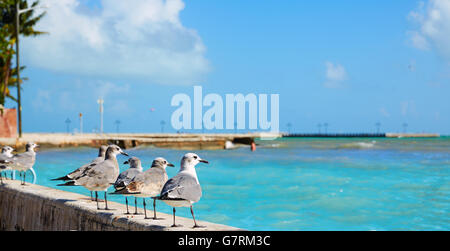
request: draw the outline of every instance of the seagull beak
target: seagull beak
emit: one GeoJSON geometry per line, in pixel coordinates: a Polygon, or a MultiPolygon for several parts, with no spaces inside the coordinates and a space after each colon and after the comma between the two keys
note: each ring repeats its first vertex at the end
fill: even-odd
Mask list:
{"type": "Polygon", "coordinates": [[[175,165],[171,163],[168,163],[167,166],[175,167],[175,165]]]}
{"type": "Polygon", "coordinates": [[[202,159],[201,160],[200,158],[199,162],[202,162],[208,164],[210,163],[206,160],[202,159]]]}
{"type": "Polygon", "coordinates": [[[122,151],[120,152],[122,155],[129,156],[128,154],[122,151]]]}

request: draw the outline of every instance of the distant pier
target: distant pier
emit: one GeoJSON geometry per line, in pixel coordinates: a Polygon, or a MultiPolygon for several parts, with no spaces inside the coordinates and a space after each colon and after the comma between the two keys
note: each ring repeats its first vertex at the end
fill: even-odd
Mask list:
{"type": "Polygon", "coordinates": [[[95,134],[91,133],[87,134],[47,133],[24,133],[22,138],[0,138],[0,145],[8,145],[21,150],[27,142],[34,142],[40,145],[41,148],[51,148],[74,147],[84,146],[91,147],[96,147],[107,144],[115,144],[125,149],[144,145],[149,146],[187,150],[206,149],[224,149],[230,145],[236,146],[241,145],[246,145],[250,146],[257,138],[276,138],[281,137],[281,134],[261,133],[225,134],[201,134],[179,133],[156,133],[152,134],[132,133],[121,133],[95,134]]]}
{"type": "Polygon", "coordinates": [[[439,137],[439,134],[431,133],[292,133],[290,134],[283,134],[282,137],[315,137],[322,138],[320,137],[327,138],[428,138],[439,137]]]}
{"type": "Polygon", "coordinates": [[[283,137],[312,137],[337,138],[343,138],[364,137],[386,137],[386,133],[293,133],[291,134],[283,134],[283,137]]]}
{"type": "Polygon", "coordinates": [[[439,134],[429,133],[290,133],[240,133],[242,134],[232,133],[228,134],[212,133],[201,134],[187,133],[151,133],[147,134],[137,133],[120,133],[96,134],[92,133],[80,134],[54,133],[24,133],[22,138],[0,138],[0,145],[8,145],[13,147],[18,150],[23,150],[27,142],[34,142],[45,148],[80,147],[78,146],[95,147],[107,144],[115,144],[125,149],[141,146],[150,146],[186,150],[209,149],[224,149],[241,145],[250,146],[254,143],[256,139],[274,139],[282,137],[341,138],[423,138],[439,137],[439,134]]]}

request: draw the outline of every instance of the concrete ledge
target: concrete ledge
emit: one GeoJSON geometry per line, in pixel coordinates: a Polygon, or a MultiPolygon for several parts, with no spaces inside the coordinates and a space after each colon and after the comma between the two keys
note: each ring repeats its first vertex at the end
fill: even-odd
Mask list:
{"type": "MultiPolygon", "coordinates": [[[[116,202],[108,201],[108,207],[115,210],[96,210],[96,202],[90,201],[90,198],[80,194],[63,191],[51,188],[27,183],[25,186],[20,185],[20,181],[4,180],[4,184],[0,186],[0,230],[50,231],[68,231],[72,230],[81,231],[122,231],[126,230],[139,231],[227,231],[243,230],[233,227],[201,221],[197,221],[199,225],[207,226],[204,228],[192,228],[194,220],[182,217],[176,217],[176,223],[184,226],[182,227],[171,228],[173,216],[159,212],[157,212],[157,216],[164,219],[158,220],[144,219],[144,215],[123,215],[126,210],[126,206],[116,202]]],[[[152,207],[148,212],[149,217],[153,215],[152,207]]],[[[104,203],[101,203],[100,207],[104,207],[104,203]]]]}

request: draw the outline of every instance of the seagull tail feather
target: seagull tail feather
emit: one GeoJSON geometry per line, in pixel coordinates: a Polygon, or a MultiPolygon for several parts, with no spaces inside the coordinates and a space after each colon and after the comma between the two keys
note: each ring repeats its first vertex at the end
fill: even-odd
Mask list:
{"type": "Polygon", "coordinates": [[[71,180],[67,175],[65,176],[64,176],[57,178],[51,179],[51,181],[55,181],[62,180],[62,181],[71,180]]]}
{"type": "Polygon", "coordinates": [[[58,186],[76,186],[75,181],[70,181],[65,183],[59,184],[56,185],[58,186]]]}

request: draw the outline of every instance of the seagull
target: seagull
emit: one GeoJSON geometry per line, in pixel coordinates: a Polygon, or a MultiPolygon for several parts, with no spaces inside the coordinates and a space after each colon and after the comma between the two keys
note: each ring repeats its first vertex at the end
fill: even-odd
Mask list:
{"type": "MultiPolygon", "coordinates": [[[[140,159],[136,157],[131,157],[126,161],[122,164],[129,164],[130,168],[121,173],[114,184],[114,187],[116,191],[122,190],[123,189],[138,175],[143,172],[143,170],[140,159]]],[[[128,208],[128,204],[127,195],[124,194],[125,196],[127,212],[126,214],[130,214],[128,208]]],[[[135,197],[135,214],[137,214],[137,202],[135,197]]]]}
{"type": "Polygon", "coordinates": [[[181,225],[175,225],[175,207],[190,207],[191,212],[194,222],[194,228],[201,227],[196,222],[192,206],[195,203],[199,201],[202,195],[202,190],[198,180],[195,167],[199,162],[208,163],[210,162],[200,158],[196,153],[187,153],[182,157],[180,169],[177,175],[167,181],[157,199],[164,201],[168,205],[173,207],[173,225],[170,227],[177,227],[181,225]]]}
{"type": "Polygon", "coordinates": [[[106,190],[116,181],[120,171],[116,157],[117,154],[122,154],[126,156],[130,156],[127,153],[123,152],[119,146],[115,145],[109,145],[107,149],[104,161],[97,163],[90,164],[82,174],[78,177],[66,183],[58,184],[58,186],[82,186],[91,191],[95,191],[95,195],[97,203],[97,209],[100,209],[98,203],[98,191],[104,191],[105,203],[105,210],[109,210],[107,203],[107,199],[106,190]]]}
{"type": "MultiPolygon", "coordinates": [[[[13,156],[12,152],[15,150],[12,147],[8,146],[3,146],[0,155],[0,161],[4,161],[12,157],[13,156]]],[[[3,179],[2,177],[3,171],[7,170],[11,170],[10,169],[8,166],[4,165],[0,165],[0,177],[1,183],[3,183],[3,179]]],[[[6,173],[5,174],[5,178],[7,178],[6,173]]]]}
{"type": "MultiPolygon", "coordinates": [[[[51,179],[53,181],[57,181],[59,180],[66,181],[75,179],[82,175],[85,170],[92,164],[98,163],[104,161],[105,159],[105,154],[108,147],[108,146],[103,145],[99,147],[99,150],[98,157],[93,160],[89,163],[84,165],[68,174],[59,178],[51,179]]],[[[93,200],[92,191],[91,192],[91,200],[93,200]]]]}
{"type": "Polygon", "coordinates": [[[153,199],[153,207],[154,215],[153,219],[157,220],[155,206],[156,208],[156,200],[155,196],[160,194],[161,189],[168,179],[166,171],[166,167],[169,166],[173,167],[175,166],[163,158],[159,157],[152,162],[151,168],[139,174],[126,186],[120,190],[115,191],[113,194],[133,195],[136,197],[142,197],[143,199],[145,219],[147,219],[145,198],[152,197],[153,199]]]}
{"type": "Polygon", "coordinates": [[[5,164],[5,165],[13,170],[16,170],[24,173],[23,177],[23,181],[20,185],[25,185],[26,171],[31,170],[35,162],[36,157],[36,153],[34,150],[38,145],[34,143],[30,142],[26,144],[26,151],[22,153],[13,155],[13,156],[4,160],[0,160],[0,163],[5,164]]]}

